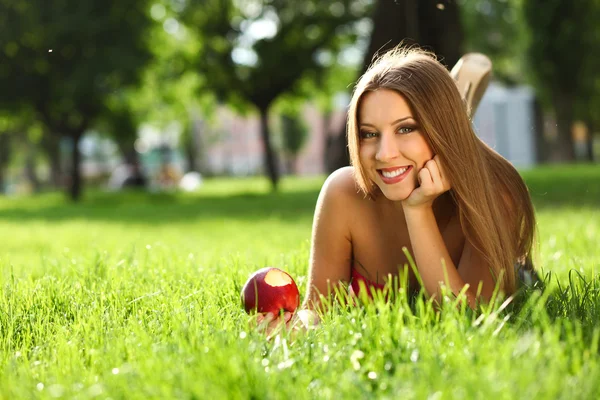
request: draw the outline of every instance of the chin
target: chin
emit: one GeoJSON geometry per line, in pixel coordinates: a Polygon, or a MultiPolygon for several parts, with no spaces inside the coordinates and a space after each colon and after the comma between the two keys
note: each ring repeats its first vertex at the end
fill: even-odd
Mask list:
{"type": "Polygon", "coordinates": [[[402,190],[399,188],[395,190],[385,189],[387,190],[382,190],[380,186],[380,191],[388,200],[393,201],[402,201],[407,199],[412,191],[413,190],[402,190]]]}
{"type": "Polygon", "coordinates": [[[384,195],[388,200],[396,202],[405,200],[409,197],[407,196],[403,196],[393,195],[382,192],[384,195]]]}

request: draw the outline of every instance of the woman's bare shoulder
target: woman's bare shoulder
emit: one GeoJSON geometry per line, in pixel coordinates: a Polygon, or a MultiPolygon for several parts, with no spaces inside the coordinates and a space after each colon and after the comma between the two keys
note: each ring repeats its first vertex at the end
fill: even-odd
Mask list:
{"type": "Polygon", "coordinates": [[[354,168],[350,166],[346,167],[343,167],[330,174],[323,185],[321,191],[322,195],[341,201],[359,201],[365,199],[366,196],[359,187],[354,176],[354,168]]]}

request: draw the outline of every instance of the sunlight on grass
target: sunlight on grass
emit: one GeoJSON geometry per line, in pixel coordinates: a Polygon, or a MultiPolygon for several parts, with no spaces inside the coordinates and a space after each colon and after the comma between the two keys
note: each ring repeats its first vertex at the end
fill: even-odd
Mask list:
{"type": "Polygon", "coordinates": [[[319,328],[294,338],[284,334],[269,341],[249,327],[249,318],[241,308],[239,292],[251,272],[268,265],[287,270],[305,295],[312,214],[323,177],[307,179],[285,178],[278,193],[270,193],[266,179],[208,180],[201,192],[189,194],[104,193],[90,190],[81,204],[71,205],[62,194],[51,193],[29,198],[0,198],[0,270],[3,291],[0,303],[0,393],[7,398],[371,398],[592,398],[600,389],[598,355],[600,308],[600,280],[598,276],[600,232],[600,174],[595,167],[552,167],[524,172],[536,205],[539,235],[539,266],[551,275],[550,290],[474,312],[447,305],[438,313],[424,300],[409,301],[406,295],[386,304],[383,299],[350,309],[335,308],[325,315],[319,328]]]}

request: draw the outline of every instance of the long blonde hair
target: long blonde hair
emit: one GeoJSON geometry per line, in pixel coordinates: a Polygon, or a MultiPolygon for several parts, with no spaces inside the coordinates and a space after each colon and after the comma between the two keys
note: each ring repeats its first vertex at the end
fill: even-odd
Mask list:
{"type": "Polygon", "coordinates": [[[350,156],[358,185],[367,194],[374,197],[377,189],[367,176],[359,158],[360,139],[359,134],[358,110],[363,94],[380,89],[390,89],[403,96],[410,106],[423,134],[433,150],[439,157],[452,186],[450,193],[457,208],[460,223],[467,239],[484,256],[496,278],[501,276],[500,289],[511,295],[516,289],[515,263],[531,264],[531,252],[534,240],[535,222],[534,210],[528,190],[517,170],[505,159],[479,139],[473,130],[466,108],[455,83],[448,71],[431,53],[415,48],[410,49],[398,47],[385,54],[375,61],[357,83],[350,105],[348,115],[347,133],[350,156]]]}

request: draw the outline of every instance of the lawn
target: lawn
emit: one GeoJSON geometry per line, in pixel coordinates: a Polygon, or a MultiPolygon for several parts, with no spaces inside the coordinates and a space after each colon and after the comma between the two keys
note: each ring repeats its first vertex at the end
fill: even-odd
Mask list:
{"type": "Polygon", "coordinates": [[[450,307],[437,314],[423,301],[409,306],[401,296],[393,305],[377,302],[346,310],[332,309],[318,329],[293,339],[284,335],[269,341],[248,326],[249,317],[241,310],[239,290],[250,273],[269,264],[289,271],[305,293],[312,213],[323,178],[286,178],[278,194],[270,194],[265,179],[211,180],[196,194],[160,194],[87,192],[84,202],[71,205],[57,192],[28,198],[0,198],[0,274],[2,281],[0,303],[0,398],[148,399],[153,398],[215,399],[324,398],[494,398],[595,398],[600,392],[599,338],[600,282],[597,270],[600,264],[600,166],[544,167],[523,172],[536,204],[539,236],[539,264],[549,277],[548,290],[541,296],[534,293],[522,307],[496,304],[475,314],[450,307]]]}

